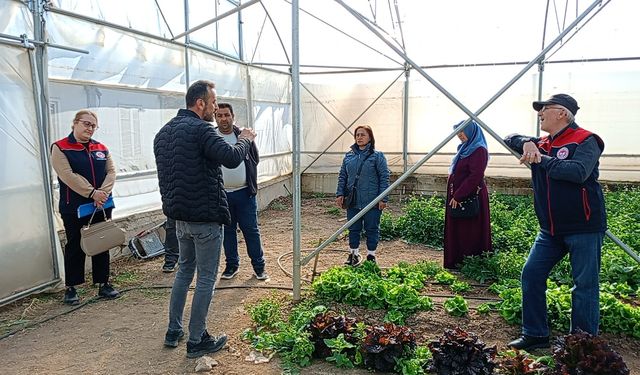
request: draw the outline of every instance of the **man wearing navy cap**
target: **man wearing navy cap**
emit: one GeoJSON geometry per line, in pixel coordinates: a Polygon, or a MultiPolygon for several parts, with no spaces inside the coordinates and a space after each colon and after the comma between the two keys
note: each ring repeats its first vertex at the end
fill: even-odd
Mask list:
{"type": "Polygon", "coordinates": [[[552,268],[569,253],[574,285],[572,293],[571,333],[579,329],[594,335],[598,335],[599,315],[599,277],[602,241],[607,227],[603,192],[598,182],[599,170],[599,158],[605,146],[600,137],[578,126],[574,120],[579,107],[577,101],[567,94],[555,94],[545,101],[533,101],[533,107],[538,113],[541,129],[549,135],[539,138],[513,134],[506,137],[505,141],[508,146],[522,155],[520,163],[528,162],[531,166],[535,210],[540,225],[540,229],[523,269],[521,278],[523,295],[522,336],[508,344],[511,348],[528,350],[549,347],[549,331],[546,304],[546,282],[552,268]]]}

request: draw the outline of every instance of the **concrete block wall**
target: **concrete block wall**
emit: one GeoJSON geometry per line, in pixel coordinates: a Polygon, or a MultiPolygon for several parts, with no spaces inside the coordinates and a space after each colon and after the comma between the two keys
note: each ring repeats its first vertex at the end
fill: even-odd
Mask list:
{"type": "MultiPolygon", "coordinates": [[[[447,175],[415,174],[405,179],[391,194],[392,199],[408,195],[418,195],[425,194],[430,195],[434,193],[445,194],[446,190],[447,175]]],[[[532,193],[530,179],[521,178],[487,177],[486,179],[489,191],[517,195],[524,195],[532,193]]],[[[302,176],[302,191],[306,193],[319,192],[335,195],[338,173],[307,173],[302,176]]],[[[392,173],[391,178],[391,184],[402,175],[398,173],[392,173]]]]}
{"type": "MultiPolygon", "coordinates": [[[[398,199],[407,195],[419,195],[423,194],[430,195],[434,193],[445,194],[446,190],[447,175],[441,174],[415,174],[406,178],[390,195],[390,199],[398,199]]],[[[516,177],[506,177],[486,176],[485,178],[489,191],[512,195],[528,195],[532,194],[531,182],[530,178],[516,177]]],[[[306,193],[318,193],[335,194],[338,175],[337,173],[305,173],[302,177],[302,191],[306,193]]],[[[608,189],[613,190],[626,187],[640,186],[640,182],[601,181],[601,184],[608,189]]],[[[391,177],[391,183],[397,180],[401,175],[400,173],[392,172],[391,177]]]]}

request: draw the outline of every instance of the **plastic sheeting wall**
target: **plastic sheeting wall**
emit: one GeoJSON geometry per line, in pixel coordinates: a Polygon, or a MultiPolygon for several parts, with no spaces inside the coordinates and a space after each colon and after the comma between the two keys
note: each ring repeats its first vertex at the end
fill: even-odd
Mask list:
{"type": "MultiPolygon", "coordinates": [[[[577,99],[581,108],[576,117],[576,123],[598,134],[605,140],[604,163],[619,164],[631,156],[638,156],[637,142],[640,138],[637,113],[640,103],[640,72],[637,62],[610,62],[587,64],[551,64],[546,66],[544,74],[545,82],[550,82],[549,87],[544,89],[543,98],[558,92],[567,92],[577,99]]],[[[303,91],[303,138],[306,152],[322,152],[345,128],[328,112],[330,111],[347,126],[366,109],[398,76],[388,72],[385,77],[378,73],[375,77],[369,76],[368,84],[350,83],[358,79],[357,74],[323,75],[323,80],[334,84],[307,82],[303,91]],[[322,101],[322,106],[309,92],[322,101]]],[[[409,84],[410,88],[408,134],[409,165],[413,164],[437,146],[452,130],[452,126],[468,116],[421,76],[413,70],[409,84]]],[[[524,76],[479,116],[487,124],[501,137],[511,133],[535,135],[537,113],[531,108],[531,102],[537,100],[538,84],[538,71],[534,68],[524,76]]],[[[476,111],[522,68],[517,66],[427,69],[428,73],[472,111],[476,111]]],[[[370,124],[374,131],[377,149],[386,152],[390,165],[402,166],[403,101],[404,79],[403,75],[391,87],[355,124],[370,124]]],[[[355,125],[328,149],[329,153],[319,159],[307,170],[318,172],[336,171],[342,159],[342,155],[354,141],[352,133],[355,125]]],[[[460,141],[454,138],[435,156],[426,163],[447,164],[460,141]]],[[[490,152],[494,154],[508,154],[507,150],[487,134],[490,152]]],[[[507,156],[490,160],[490,166],[517,167],[507,156]]],[[[302,157],[303,165],[308,165],[318,154],[309,154],[302,157]]]]}
{"type": "Polygon", "coordinates": [[[336,166],[339,168],[343,155],[354,142],[353,131],[358,124],[366,124],[373,127],[377,150],[402,151],[402,109],[403,79],[396,79],[405,74],[389,73],[378,75],[370,73],[360,77],[352,75],[326,76],[330,82],[341,82],[332,85],[306,82],[301,90],[303,141],[305,152],[301,160],[303,166],[308,165],[342,133],[336,142],[327,150],[328,154],[324,155],[313,164],[311,171],[324,170],[333,170],[337,172],[336,166]],[[363,79],[366,83],[354,83],[353,78],[363,79]],[[344,130],[355,121],[355,124],[346,131],[344,130]],[[375,99],[382,94],[382,96],[371,106],[375,99]]]}
{"type": "MultiPolygon", "coordinates": [[[[87,107],[97,113],[100,127],[94,136],[112,150],[118,172],[114,192],[116,199],[115,218],[159,208],[160,204],[152,145],[156,132],[183,107],[187,82],[185,48],[181,45],[53,12],[45,12],[45,26],[50,43],[86,50],[89,54],[54,48],[48,48],[48,86],[42,88],[48,95],[49,129],[38,129],[35,102],[31,79],[31,65],[26,48],[0,43],[0,159],[0,209],[5,213],[0,220],[7,233],[0,240],[0,303],[15,293],[42,286],[55,279],[58,272],[55,262],[61,255],[55,232],[63,227],[58,214],[54,215],[55,225],[51,224],[52,207],[47,202],[47,184],[57,185],[57,178],[45,182],[42,161],[50,143],[69,134],[74,113],[87,107]],[[43,146],[39,139],[43,133],[49,138],[43,146]]],[[[233,103],[238,125],[254,127],[258,134],[257,142],[261,155],[259,182],[291,173],[291,147],[290,80],[289,75],[254,68],[195,50],[189,49],[189,80],[206,79],[216,82],[219,100],[233,103]]],[[[8,35],[34,37],[32,15],[24,2],[0,0],[0,32],[8,35]]],[[[63,4],[85,16],[95,12],[110,20],[142,22],[137,29],[167,37],[170,32],[159,23],[146,30],[142,26],[153,12],[130,18],[111,3],[103,9],[92,2],[53,2],[53,7],[63,4]]],[[[222,41],[218,46],[232,49],[233,45],[222,41]]],[[[57,210],[58,191],[54,191],[54,209],[57,210]]],[[[229,10],[221,6],[218,11],[229,10]]]]}
{"type": "Polygon", "coordinates": [[[47,204],[45,184],[41,160],[41,146],[39,138],[29,57],[27,50],[0,44],[0,148],[2,155],[0,162],[0,226],[3,230],[0,242],[0,301],[12,295],[46,283],[56,278],[54,260],[56,245],[51,242],[51,230],[49,220],[51,207],[47,204]]]}
{"type": "MultiPolygon", "coordinates": [[[[47,13],[48,32],[52,41],[62,45],[72,45],[91,52],[87,54],[58,50],[49,52],[50,104],[50,116],[53,129],[52,140],[64,137],[70,132],[71,122],[76,111],[83,108],[90,108],[98,114],[100,127],[94,137],[107,145],[113,154],[118,173],[118,179],[114,188],[116,203],[115,217],[122,217],[130,214],[160,207],[153,151],[153,140],[158,130],[175,115],[179,108],[184,108],[184,95],[186,80],[183,47],[55,13],[47,13]]],[[[214,80],[220,102],[227,101],[233,104],[238,126],[251,126],[251,112],[254,119],[253,126],[258,134],[257,142],[262,158],[259,168],[259,182],[291,173],[291,164],[282,155],[268,156],[282,152],[290,152],[289,76],[253,68],[251,83],[253,111],[248,111],[249,74],[246,66],[194,50],[189,50],[189,75],[191,82],[200,79],[214,80]]]]}

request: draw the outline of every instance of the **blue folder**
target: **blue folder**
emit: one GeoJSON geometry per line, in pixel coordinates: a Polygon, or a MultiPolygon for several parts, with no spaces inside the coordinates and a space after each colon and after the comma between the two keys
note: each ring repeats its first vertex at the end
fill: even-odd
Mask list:
{"type": "MultiPolygon", "coordinates": [[[[92,215],[96,208],[96,206],[94,202],[90,202],[92,203],[88,203],[80,205],[77,210],[78,218],[80,218],[92,215]]],[[[107,200],[103,206],[104,209],[112,208],[116,207],[114,206],[113,197],[109,196],[107,200]]]]}

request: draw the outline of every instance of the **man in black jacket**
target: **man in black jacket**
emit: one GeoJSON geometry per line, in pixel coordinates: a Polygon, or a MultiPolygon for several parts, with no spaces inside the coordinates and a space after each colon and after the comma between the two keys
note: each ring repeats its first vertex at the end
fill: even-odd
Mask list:
{"type": "MultiPolygon", "coordinates": [[[[227,196],[231,218],[231,224],[224,227],[224,239],[223,244],[225,253],[226,267],[221,276],[222,279],[231,279],[238,273],[240,261],[238,252],[237,231],[238,225],[242,231],[246,244],[247,250],[257,280],[267,280],[268,276],[265,270],[265,263],[258,224],[256,195],[257,191],[257,165],[259,161],[259,156],[257,147],[253,141],[250,150],[243,162],[235,168],[222,167],[224,186],[227,196]]],[[[235,144],[241,131],[234,123],[235,118],[232,105],[228,103],[219,103],[219,108],[215,115],[219,133],[229,144],[235,144]]]]}
{"type": "Polygon", "coordinates": [[[574,284],[572,289],[571,332],[580,329],[594,335],[598,335],[599,317],[599,275],[602,243],[607,227],[605,205],[602,189],[598,181],[599,171],[599,159],[605,145],[599,136],[578,126],[574,120],[579,107],[577,101],[567,94],[556,94],[547,100],[533,102],[533,107],[538,113],[542,130],[550,134],[541,138],[528,137],[514,134],[504,140],[510,148],[522,154],[521,162],[529,162],[531,166],[535,210],[541,228],[522,271],[522,336],[507,345],[523,351],[550,346],[546,299],[547,279],[553,267],[569,253],[574,284]]]}
{"type": "Polygon", "coordinates": [[[206,318],[213,293],[220,259],[222,236],[222,226],[231,222],[220,168],[221,164],[231,169],[237,166],[246,158],[255,135],[252,130],[246,129],[241,132],[235,145],[230,145],[219,135],[211,124],[217,107],[215,86],[212,82],[201,80],[190,85],[186,95],[186,105],[188,109],[183,109],[159,131],[154,140],[154,151],[164,215],[176,220],[176,231],[179,242],[179,266],[171,293],[169,312],[169,323],[164,343],[167,347],[177,347],[179,340],[183,338],[182,317],[188,291],[196,269],[198,271],[189,324],[189,339],[187,343],[187,357],[193,358],[218,351],[225,345],[228,336],[211,337],[206,330],[206,318]]]}

